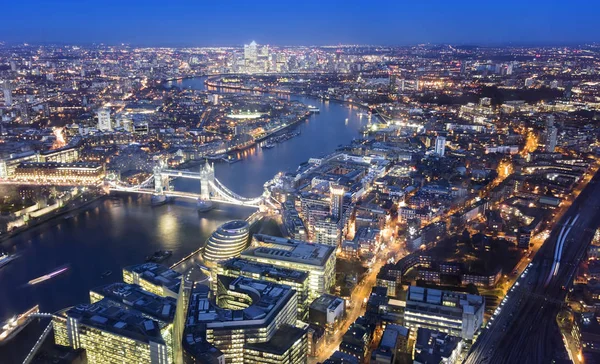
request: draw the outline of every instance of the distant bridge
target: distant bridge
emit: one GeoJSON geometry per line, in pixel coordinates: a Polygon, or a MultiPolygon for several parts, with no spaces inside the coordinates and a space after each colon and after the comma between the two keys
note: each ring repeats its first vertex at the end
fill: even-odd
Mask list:
{"type": "Polygon", "coordinates": [[[137,193],[194,199],[195,200],[211,201],[229,204],[254,207],[258,208],[269,196],[267,189],[261,196],[253,198],[247,198],[239,195],[229,189],[215,177],[214,171],[214,167],[207,162],[200,169],[199,173],[187,171],[164,169],[160,166],[155,167],[153,175],[138,185],[132,186],[127,186],[115,181],[109,181],[110,190],[137,193]],[[169,181],[173,178],[183,178],[200,180],[200,193],[191,193],[171,190],[169,181]]]}

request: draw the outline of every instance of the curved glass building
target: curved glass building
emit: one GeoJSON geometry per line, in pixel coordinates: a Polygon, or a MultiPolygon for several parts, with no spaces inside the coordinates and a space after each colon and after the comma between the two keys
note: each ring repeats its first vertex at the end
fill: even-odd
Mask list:
{"type": "Polygon", "coordinates": [[[249,237],[249,225],[247,221],[243,220],[233,220],[222,225],[214,232],[208,240],[204,250],[203,257],[208,264],[239,256],[243,250],[247,248],[249,237]]]}

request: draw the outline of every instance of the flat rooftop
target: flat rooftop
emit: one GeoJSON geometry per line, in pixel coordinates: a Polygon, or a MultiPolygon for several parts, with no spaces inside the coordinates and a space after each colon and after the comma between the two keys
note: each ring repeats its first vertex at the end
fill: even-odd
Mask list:
{"type": "Polygon", "coordinates": [[[283,238],[260,234],[253,235],[253,244],[258,246],[252,247],[242,252],[242,257],[264,258],[269,259],[292,262],[316,266],[324,266],[334,252],[336,248],[332,246],[306,242],[298,240],[283,238]]]}
{"type": "Polygon", "coordinates": [[[64,315],[77,319],[81,324],[135,340],[146,343],[151,341],[165,344],[160,330],[166,326],[166,323],[149,318],[141,312],[105,298],[93,304],[84,304],[72,307],[64,311],[64,315]]]}
{"type": "Polygon", "coordinates": [[[179,288],[181,283],[181,274],[163,265],[152,262],[145,263],[126,267],[123,269],[137,274],[142,278],[154,284],[167,287],[174,292],[179,292],[179,288]]]}
{"type": "Polygon", "coordinates": [[[92,289],[91,291],[97,293],[110,300],[118,302],[135,309],[155,319],[167,322],[173,321],[176,309],[176,300],[171,297],[163,297],[146,291],[137,285],[118,282],[92,289]]]}
{"type": "Polygon", "coordinates": [[[301,284],[308,278],[308,273],[304,271],[300,271],[281,267],[274,267],[273,265],[262,263],[249,261],[242,258],[236,257],[218,263],[218,265],[224,269],[248,274],[259,275],[265,277],[273,278],[277,280],[285,280],[295,282],[301,284]]]}
{"type": "Polygon", "coordinates": [[[407,306],[411,303],[423,303],[450,308],[454,307],[461,308],[466,312],[473,313],[480,307],[484,305],[484,299],[482,296],[474,295],[451,291],[444,291],[436,289],[419,287],[415,286],[410,286],[408,291],[407,302],[407,306]]]}
{"type": "Polygon", "coordinates": [[[222,308],[217,305],[215,301],[216,294],[211,295],[209,287],[202,285],[194,286],[190,299],[186,326],[202,324],[209,328],[226,328],[261,326],[283,308],[288,301],[296,293],[291,287],[273,282],[262,281],[246,277],[228,277],[219,275],[216,280],[230,291],[248,295],[253,302],[246,308],[237,310],[222,308]]]}
{"type": "Polygon", "coordinates": [[[326,312],[329,310],[333,310],[339,306],[340,304],[344,304],[344,300],[341,298],[333,295],[327,294],[323,294],[314,300],[310,305],[310,309],[314,309],[322,312],[326,312]]]}

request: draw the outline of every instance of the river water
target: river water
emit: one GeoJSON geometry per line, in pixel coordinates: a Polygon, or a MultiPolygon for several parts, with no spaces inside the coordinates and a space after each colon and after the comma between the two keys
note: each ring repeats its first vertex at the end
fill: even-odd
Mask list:
{"type": "MultiPolygon", "coordinates": [[[[254,210],[235,206],[222,205],[207,213],[198,214],[194,202],[180,201],[158,207],[151,207],[147,196],[143,197],[128,195],[97,201],[68,219],[60,218],[32,229],[2,243],[0,248],[11,253],[18,253],[20,257],[0,270],[0,321],[39,303],[41,312],[52,312],[82,302],[88,302],[90,288],[121,279],[121,267],[143,262],[146,256],[160,249],[173,250],[173,255],[165,264],[173,263],[200,247],[219,225],[229,220],[247,217],[254,210]],[[53,271],[63,265],[70,265],[67,272],[42,283],[28,287],[28,281],[53,271]],[[102,273],[109,270],[114,273],[103,279],[102,273]]],[[[321,156],[333,152],[338,145],[348,143],[357,136],[360,127],[367,123],[367,119],[358,115],[359,109],[349,105],[299,96],[281,96],[319,107],[321,111],[296,127],[302,134],[270,149],[252,148],[243,152],[243,160],[233,164],[221,163],[215,165],[215,176],[233,191],[243,196],[253,197],[262,194],[264,183],[280,171],[292,171],[311,157],[321,156]]],[[[204,90],[204,78],[171,81],[171,86],[204,90]]],[[[179,180],[174,182],[176,190],[199,191],[199,182],[192,180],[179,180]]]]}

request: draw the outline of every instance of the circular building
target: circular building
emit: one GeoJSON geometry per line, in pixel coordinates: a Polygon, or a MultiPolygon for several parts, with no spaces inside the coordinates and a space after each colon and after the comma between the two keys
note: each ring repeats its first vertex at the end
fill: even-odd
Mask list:
{"type": "Polygon", "coordinates": [[[239,256],[243,250],[248,246],[249,234],[250,227],[247,221],[243,220],[233,220],[222,225],[210,236],[205,247],[203,257],[208,264],[239,256]]]}

